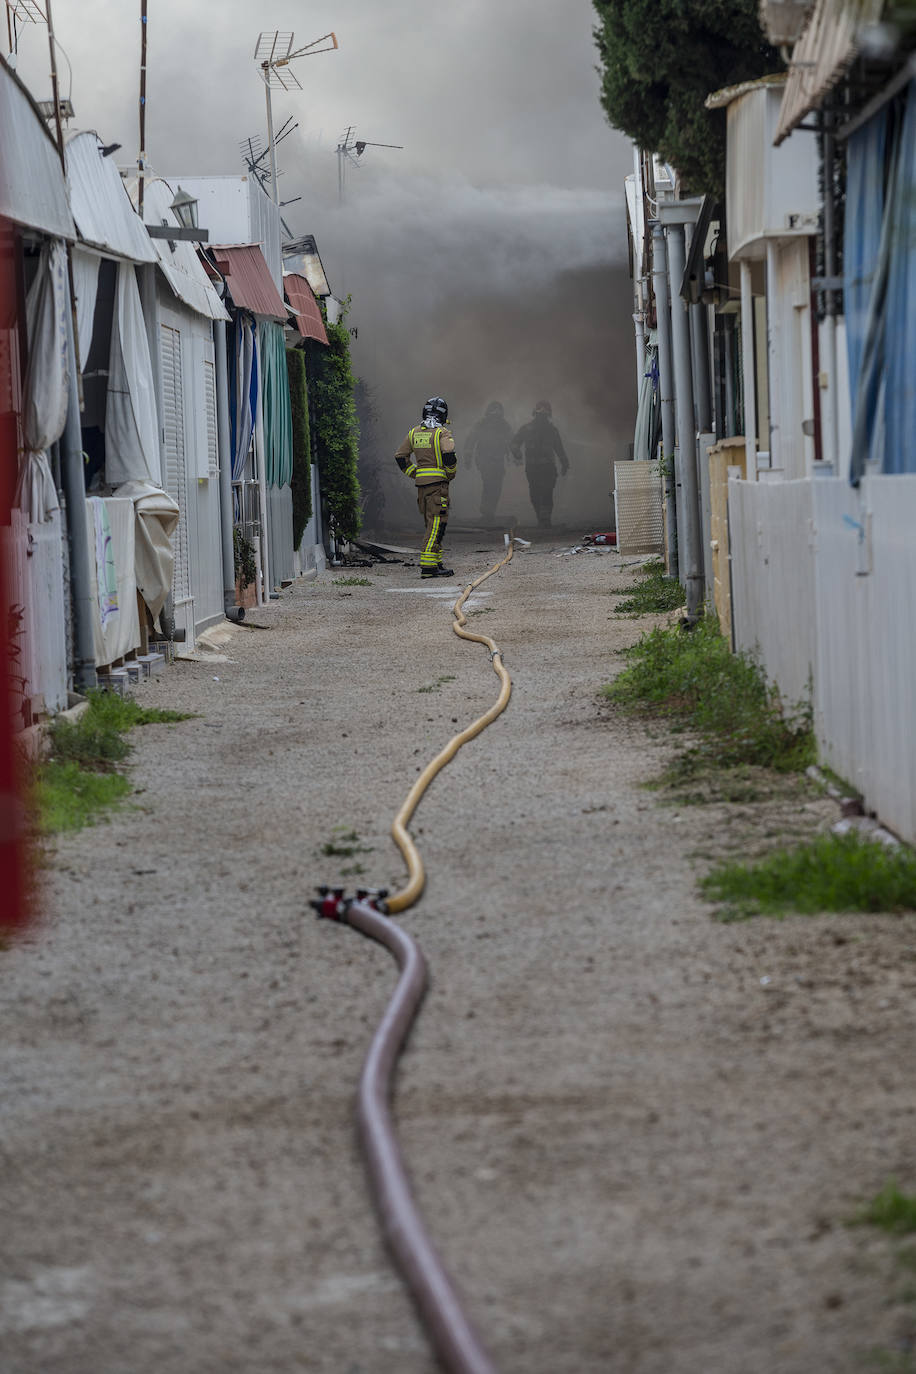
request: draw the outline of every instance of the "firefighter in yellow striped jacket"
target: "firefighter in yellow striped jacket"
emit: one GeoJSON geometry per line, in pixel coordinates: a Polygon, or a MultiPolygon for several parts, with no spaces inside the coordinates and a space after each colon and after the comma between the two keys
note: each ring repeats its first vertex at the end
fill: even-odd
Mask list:
{"type": "Polygon", "coordinates": [[[442,541],[446,530],[449,505],[449,485],[457,471],[457,459],[453,437],[446,425],[448,410],[446,401],[437,395],[424,403],[421,423],[410,430],[394,456],[403,473],[414,480],[417,490],[418,507],[425,522],[425,541],[420,558],[421,578],[452,577],[454,572],[442,564],[442,541]]]}

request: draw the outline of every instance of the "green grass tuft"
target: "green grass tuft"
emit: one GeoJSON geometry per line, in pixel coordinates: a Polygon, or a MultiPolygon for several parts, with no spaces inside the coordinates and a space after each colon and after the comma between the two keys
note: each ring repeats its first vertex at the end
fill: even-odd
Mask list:
{"type": "Polygon", "coordinates": [[[639,573],[639,579],[632,588],[630,596],[617,603],[614,608],[615,612],[635,616],[668,612],[683,606],[686,601],[686,593],[677,578],[666,577],[663,561],[655,559],[643,566],[639,573]]]}
{"type": "Polygon", "coordinates": [[[132,789],[128,779],[121,773],[90,771],[71,759],[66,761],[51,760],[40,768],[35,783],[35,797],[38,813],[38,829],[45,834],[78,830],[93,823],[97,814],[117,806],[132,789]]]}
{"type": "Polygon", "coordinates": [[[47,834],[80,828],[91,823],[97,814],[118,804],[131,790],[129,780],[116,771],[116,765],[128,756],[130,746],[124,735],[132,727],[154,723],[170,723],[190,718],[186,714],[171,710],[143,707],[133,700],[113,693],[94,690],[88,693],[89,705],[76,721],[60,718],[53,721],[49,731],[50,747],[48,756],[36,767],[34,791],[38,830],[47,834]]]}
{"type": "Polygon", "coordinates": [[[372,580],[365,577],[352,576],[332,579],[333,585],[340,586],[368,586],[372,585],[372,580]]]}
{"type": "Polygon", "coordinates": [[[753,764],[786,772],[803,771],[817,756],[808,708],[800,708],[788,719],[758,665],[744,654],[732,654],[713,617],[705,617],[688,633],[679,627],[653,629],[626,652],[628,665],[604,691],[608,699],[631,711],[668,719],[673,725],[691,729],[702,738],[682,754],[674,767],[683,780],[695,772],[753,764]]]}
{"type": "Polygon", "coordinates": [[[893,849],[853,832],[843,835],[821,835],[805,845],[773,852],[753,865],[731,862],[719,866],[700,882],[700,891],[710,900],[726,904],[720,919],[735,920],[757,915],[781,915],[790,911],[808,915],[823,912],[899,912],[916,910],[916,852],[904,847],[893,849]]]}
{"type": "Polygon", "coordinates": [[[916,1195],[903,1193],[892,1178],[862,1212],[858,1219],[860,1223],[874,1225],[892,1234],[900,1236],[916,1233],[916,1195]]]}

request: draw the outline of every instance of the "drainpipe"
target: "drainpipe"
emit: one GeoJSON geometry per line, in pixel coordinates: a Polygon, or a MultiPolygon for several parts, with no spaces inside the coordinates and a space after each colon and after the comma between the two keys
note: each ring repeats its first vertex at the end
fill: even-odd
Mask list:
{"type": "MultiPolygon", "coordinates": [[[[677,429],[681,462],[681,490],[684,507],[682,525],[685,546],[681,553],[681,574],[687,597],[686,607],[688,624],[693,624],[700,617],[704,595],[698,490],[696,425],[693,406],[693,389],[689,322],[686,304],[678,293],[672,290],[671,324],[673,361],[675,381],[677,429]]],[[[674,224],[667,229],[670,280],[674,283],[682,282],[686,263],[685,233],[683,224],[674,224]]]]}
{"type": "Polygon", "coordinates": [[[679,575],[679,556],[677,530],[676,486],[674,468],[674,440],[675,436],[672,363],[666,243],[663,229],[659,221],[652,221],[652,278],[656,309],[663,465],[665,488],[665,506],[668,555],[668,575],[676,579],[679,575]]]}
{"type": "Polygon", "coordinates": [[[698,430],[702,433],[712,432],[712,395],[709,360],[709,344],[707,306],[701,303],[689,305],[690,327],[696,397],[696,416],[698,430]]]}
{"type": "Polygon", "coordinates": [[[91,585],[90,547],[80,419],[79,393],[72,312],[65,311],[68,346],[68,401],[65,428],[60,441],[61,479],[65,502],[70,574],[74,649],[74,687],[80,693],[97,686],[97,680],[93,628],[96,613],[91,585]]]}
{"type": "Polygon", "coordinates": [[[744,418],[746,470],[748,480],[756,480],[757,458],[757,428],[754,353],[754,312],[750,261],[741,258],[740,265],[741,307],[741,324],[744,418]]]}
{"type": "MultiPolygon", "coordinates": [[[[782,302],[778,300],[778,251],[774,239],[768,238],[766,242],[766,301],[770,432],[769,432],[770,469],[785,469],[786,457],[782,444],[785,416],[783,412],[784,391],[780,381],[784,347],[781,316],[782,302]]],[[[785,477],[795,477],[794,471],[784,472],[785,477]]]]}
{"type": "Polygon", "coordinates": [[[228,619],[243,620],[245,611],[236,604],[233,526],[230,421],[226,334],[225,320],[213,320],[219,469],[219,493],[222,558],[224,610],[228,619]]]}

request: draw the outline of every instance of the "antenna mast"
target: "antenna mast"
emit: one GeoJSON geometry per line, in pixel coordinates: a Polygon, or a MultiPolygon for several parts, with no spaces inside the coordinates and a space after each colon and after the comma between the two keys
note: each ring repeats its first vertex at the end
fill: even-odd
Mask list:
{"type": "Polygon", "coordinates": [[[145,143],[146,139],[146,84],[147,62],[147,0],[141,0],[141,51],[139,105],[138,210],[141,221],[143,216],[146,161],[145,143]]]}

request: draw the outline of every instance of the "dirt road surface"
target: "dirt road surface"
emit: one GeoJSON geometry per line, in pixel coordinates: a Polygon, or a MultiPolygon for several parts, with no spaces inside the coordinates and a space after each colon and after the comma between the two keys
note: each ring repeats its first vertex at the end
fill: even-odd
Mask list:
{"type": "MultiPolygon", "coordinates": [[[[615,553],[563,557],[561,541],[538,543],[485,585],[469,607],[502,648],[515,685],[509,710],[434,782],[412,824],[430,876],[422,903],[402,917],[430,960],[434,984],[400,1071],[395,1111],[417,1194],[438,1243],[501,1372],[521,1374],[854,1374],[880,1349],[896,1360],[913,1338],[914,1308],[887,1237],[846,1223],[889,1177],[915,1185],[913,1071],[916,932],[912,917],[827,917],[721,925],[696,894],[696,878],[718,852],[750,852],[780,833],[807,835],[835,820],[834,803],[808,796],[753,806],[665,807],[641,785],[669,758],[673,741],[613,712],[598,694],[622,662],[615,652],[647,627],[612,612],[632,573],[615,553]]],[[[352,1100],[367,1042],[395,980],[390,956],[349,929],[317,922],[306,903],[318,881],[399,885],[404,871],[388,828],[415,774],[455,731],[491,705],[497,685],[485,652],[450,632],[453,584],[420,584],[416,566],[384,565],[297,583],[228,638],[219,655],[179,664],[140,690],[143,702],[196,712],[194,720],[134,731],[133,806],[52,848],[42,926],[0,957],[0,1366],[5,1374],[433,1374],[433,1360],[377,1233],[354,1136],[352,1100]],[[338,585],[337,578],[364,575],[372,585],[338,585]]],[[[500,557],[501,538],[472,532],[451,542],[459,587],[500,557]]]]}

